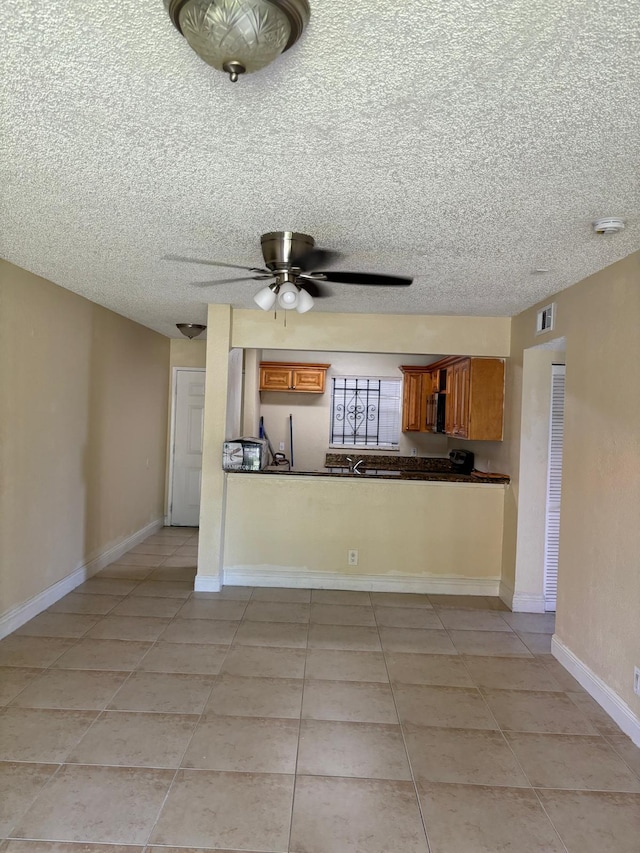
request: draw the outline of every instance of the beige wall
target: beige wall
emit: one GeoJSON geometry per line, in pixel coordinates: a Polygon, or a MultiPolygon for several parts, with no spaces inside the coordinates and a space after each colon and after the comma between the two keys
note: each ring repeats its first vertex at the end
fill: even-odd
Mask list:
{"type": "MultiPolygon", "coordinates": [[[[294,463],[297,470],[317,470],[324,466],[326,454],[329,450],[329,436],[331,413],[331,381],[334,376],[352,375],[389,377],[402,379],[401,364],[417,365],[436,360],[437,356],[428,356],[340,352],[321,352],[265,350],[262,355],[263,360],[270,361],[319,362],[331,365],[327,373],[326,389],[324,394],[273,392],[261,392],[261,403],[260,412],[273,447],[277,452],[280,442],[284,442],[286,456],[290,458],[289,415],[293,415],[294,443],[294,463]]],[[[420,456],[447,454],[447,440],[446,436],[421,433],[401,433],[399,455],[410,455],[414,446],[420,456]]],[[[332,452],[350,452],[345,447],[332,452]]],[[[380,451],[388,455],[395,451],[380,451]]]]}
{"type": "Polygon", "coordinates": [[[516,505],[507,509],[507,526],[505,530],[504,577],[515,578],[516,557],[514,524],[523,543],[528,533],[516,516],[525,471],[521,469],[522,374],[526,350],[558,335],[566,339],[566,374],[565,425],[556,634],[561,642],[640,715],[640,698],[633,694],[633,667],[640,665],[640,638],[638,611],[640,599],[640,523],[640,331],[640,253],[636,253],[552,297],[557,306],[555,330],[542,336],[535,336],[536,306],[513,319],[510,381],[507,388],[507,440],[497,464],[508,465],[515,476],[511,495],[516,505]]]}
{"type": "Polygon", "coordinates": [[[506,317],[478,317],[415,315],[327,314],[315,310],[300,316],[294,311],[279,313],[274,321],[273,313],[256,310],[233,310],[232,347],[343,352],[400,353],[456,355],[460,354],[505,357],[509,355],[511,319],[506,317]]]}
{"type": "Polygon", "coordinates": [[[373,481],[288,475],[228,475],[225,539],[225,572],[246,572],[249,577],[291,572],[299,579],[309,574],[309,586],[320,580],[330,587],[331,573],[355,578],[376,576],[380,581],[402,578],[421,583],[423,590],[455,592],[460,581],[478,582],[477,593],[497,594],[502,544],[504,486],[380,480],[373,481]],[[347,551],[358,549],[358,567],[347,566],[347,551]],[[448,581],[454,585],[445,589],[441,585],[448,581]]]}
{"type": "Polygon", "coordinates": [[[169,351],[168,339],[10,264],[0,261],[0,464],[2,475],[0,486],[0,614],[14,609],[163,515],[169,351]]]}
{"type": "Polygon", "coordinates": [[[184,339],[170,339],[170,367],[197,368],[206,367],[206,340],[190,340],[184,339]]]}

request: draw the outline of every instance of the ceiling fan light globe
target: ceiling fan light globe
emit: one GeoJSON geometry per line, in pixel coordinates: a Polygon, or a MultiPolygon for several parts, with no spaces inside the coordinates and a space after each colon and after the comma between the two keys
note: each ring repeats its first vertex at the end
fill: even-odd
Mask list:
{"type": "Polygon", "coordinates": [[[278,304],[284,309],[292,309],[297,307],[299,299],[299,292],[296,286],[292,282],[286,281],[280,287],[278,293],[278,304]]]}
{"type": "Polygon", "coordinates": [[[296,311],[301,314],[306,312],[310,310],[314,307],[314,301],[312,297],[308,292],[303,289],[301,289],[298,295],[298,303],[296,306],[296,311]]]}
{"type": "Polygon", "coordinates": [[[276,292],[270,287],[268,286],[263,288],[254,295],[254,300],[260,308],[266,311],[270,310],[274,306],[276,299],[276,292]]]}

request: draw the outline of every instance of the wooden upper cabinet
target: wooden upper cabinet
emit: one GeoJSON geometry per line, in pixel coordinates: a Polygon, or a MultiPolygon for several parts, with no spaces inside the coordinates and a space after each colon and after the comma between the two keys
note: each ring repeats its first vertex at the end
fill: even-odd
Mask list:
{"type": "Polygon", "coordinates": [[[504,395],[504,361],[500,359],[480,358],[465,358],[454,362],[448,369],[451,373],[451,389],[446,401],[446,424],[445,431],[452,436],[472,440],[502,440],[504,395]]]}
{"type": "Polygon", "coordinates": [[[326,372],[331,365],[328,364],[290,363],[274,362],[261,362],[259,391],[275,391],[317,393],[324,393],[325,389],[326,372]]]}
{"type": "Polygon", "coordinates": [[[478,440],[503,440],[503,420],[505,377],[505,363],[503,359],[481,358],[470,358],[468,362],[468,371],[463,378],[463,388],[468,387],[466,394],[466,401],[463,405],[464,427],[465,431],[460,437],[478,440]]]}
{"type": "Polygon", "coordinates": [[[425,419],[425,396],[423,392],[423,385],[426,384],[427,377],[424,371],[403,367],[404,376],[403,391],[402,431],[419,431],[424,429],[425,419]]]}
{"type": "Polygon", "coordinates": [[[448,435],[470,440],[502,440],[503,426],[505,361],[501,359],[491,358],[452,356],[424,367],[406,366],[400,367],[404,374],[403,431],[435,432],[436,426],[437,404],[436,392],[445,396],[445,415],[444,432],[448,435]]]}

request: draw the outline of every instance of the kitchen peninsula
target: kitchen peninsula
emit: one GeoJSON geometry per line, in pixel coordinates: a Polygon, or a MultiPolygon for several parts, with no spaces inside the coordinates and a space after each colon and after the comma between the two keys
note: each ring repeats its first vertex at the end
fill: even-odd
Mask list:
{"type": "Polygon", "coordinates": [[[289,586],[462,594],[497,595],[499,591],[504,500],[509,477],[453,474],[447,459],[352,455],[353,460],[363,459],[363,473],[350,472],[345,454],[327,454],[325,471],[289,471],[283,468],[227,474],[227,510],[225,524],[225,583],[240,585],[289,586]]]}

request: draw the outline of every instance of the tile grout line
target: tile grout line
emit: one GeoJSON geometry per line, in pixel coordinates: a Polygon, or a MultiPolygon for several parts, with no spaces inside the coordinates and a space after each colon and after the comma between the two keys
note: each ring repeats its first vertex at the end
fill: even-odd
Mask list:
{"type": "Polygon", "coordinates": [[[432,851],[427,825],[426,815],[421,802],[416,780],[413,766],[407,745],[405,733],[398,706],[391,676],[387,662],[387,653],[382,644],[382,640],[376,612],[374,607],[374,617],[378,631],[379,639],[385,668],[389,682],[390,691],[398,720],[398,725],[412,782],[417,806],[425,838],[428,853],[432,851]]]}
{"type": "Polygon", "coordinates": [[[309,646],[309,637],[311,622],[312,591],[310,589],[309,594],[309,619],[307,622],[307,626],[304,663],[302,679],[302,690],[300,702],[300,714],[298,722],[298,734],[296,752],[296,757],[294,767],[290,817],[288,838],[287,843],[287,851],[291,850],[292,837],[295,803],[298,774],[298,766],[300,750],[300,743],[302,731],[302,718],[304,702],[304,697],[309,646]]]}

